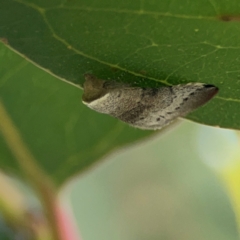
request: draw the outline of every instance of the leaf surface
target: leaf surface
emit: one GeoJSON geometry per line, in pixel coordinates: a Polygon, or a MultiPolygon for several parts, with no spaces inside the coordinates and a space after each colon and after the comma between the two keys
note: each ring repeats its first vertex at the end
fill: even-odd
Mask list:
{"type": "MultiPolygon", "coordinates": [[[[0,60],[1,64],[0,73],[0,96],[8,112],[30,150],[38,161],[38,165],[42,167],[54,181],[55,183],[59,185],[74,175],[85,170],[95,162],[100,160],[103,156],[117,148],[143,138],[152,134],[153,132],[137,130],[115,119],[105,115],[94,112],[80,102],[82,90],[73,86],[60,81],[55,77],[38,68],[28,61],[7,48],[2,44],[0,44],[0,60]]],[[[5,170],[18,176],[22,175],[21,171],[4,140],[0,134],[0,167],[5,170]]]]}
{"type": "Polygon", "coordinates": [[[239,64],[240,14],[240,5],[239,1],[189,0],[183,1],[153,0],[147,1],[141,0],[123,1],[103,0],[99,1],[91,0],[62,0],[0,0],[0,37],[13,48],[45,69],[53,73],[60,78],[72,83],[82,85],[84,80],[83,73],[90,72],[103,79],[114,79],[146,86],[169,85],[190,82],[202,82],[217,85],[220,89],[220,94],[206,106],[188,116],[188,118],[202,123],[224,127],[240,129],[240,111],[238,111],[240,104],[239,90],[240,84],[239,64]]]}

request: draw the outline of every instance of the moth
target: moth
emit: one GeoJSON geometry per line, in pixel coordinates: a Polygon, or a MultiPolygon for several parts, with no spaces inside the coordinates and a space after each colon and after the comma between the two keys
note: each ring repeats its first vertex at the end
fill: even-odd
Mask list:
{"type": "Polygon", "coordinates": [[[99,79],[91,74],[85,74],[84,92],[82,98],[83,103],[93,110],[101,113],[108,114],[125,122],[132,126],[142,129],[148,129],[153,130],[160,129],[170,123],[178,117],[182,117],[209,101],[218,91],[218,88],[213,85],[201,83],[192,83],[156,88],[148,88],[134,87],[128,84],[124,84],[113,81],[107,81],[99,79]]]}

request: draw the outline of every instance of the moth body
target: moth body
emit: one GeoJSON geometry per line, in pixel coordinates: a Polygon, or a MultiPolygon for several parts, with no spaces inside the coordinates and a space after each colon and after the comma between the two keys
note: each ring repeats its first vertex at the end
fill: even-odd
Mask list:
{"type": "Polygon", "coordinates": [[[125,122],[135,127],[143,129],[160,129],[171,122],[178,117],[184,116],[207,102],[216,94],[218,90],[215,86],[201,83],[192,83],[173,86],[169,87],[151,88],[131,87],[130,85],[117,83],[113,81],[107,81],[101,80],[90,74],[86,74],[84,86],[83,103],[94,110],[103,113],[108,114],[125,122]]]}

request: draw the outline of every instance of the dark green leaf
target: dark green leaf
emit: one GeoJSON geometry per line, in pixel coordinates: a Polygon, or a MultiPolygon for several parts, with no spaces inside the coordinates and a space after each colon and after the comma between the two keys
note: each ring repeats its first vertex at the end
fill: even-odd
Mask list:
{"type": "MultiPolygon", "coordinates": [[[[0,44],[0,60],[1,64],[0,73],[0,95],[6,108],[20,132],[23,138],[30,150],[38,161],[38,164],[51,176],[55,183],[60,184],[73,175],[83,171],[92,164],[114,149],[150,135],[153,132],[137,130],[115,119],[105,115],[97,113],[89,109],[81,103],[81,96],[82,90],[59,80],[38,68],[7,48],[2,44],[0,44]]],[[[0,167],[10,172],[20,175],[21,173],[13,156],[0,135],[0,167]]]]}
{"type": "Polygon", "coordinates": [[[155,0],[145,1],[141,0],[123,1],[101,0],[64,0],[0,0],[0,37],[12,47],[32,60],[45,69],[49,70],[59,77],[73,83],[83,85],[83,73],[90,72],[103,79],[116,79],[145,86],[151,86],[192,82],[202,82],[217,85],[220,89],[220,94],[206,106],[187,117],[202,123],[224,127],[240,129],[240,113],[239,109],[240,103],[239,91],[240,83],[239,65],[240,13],[240,2],[236,0],[229,1],[189,0],[176,1],[162,0],[155,0]]]}

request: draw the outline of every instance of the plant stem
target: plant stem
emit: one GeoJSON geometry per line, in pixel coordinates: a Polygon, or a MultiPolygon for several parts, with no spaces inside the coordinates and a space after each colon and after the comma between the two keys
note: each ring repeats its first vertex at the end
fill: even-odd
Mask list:
{"type": "Polygon", "coordinates": [[[22,139],[18,130],[13,123],[11,119],[7,113],[0,99],[0,130],[13,155],[14,155],[18,163],[22,170],[28,178],[30,183],[32,184],[42,204],[51,234],[53,240],[60,240],[60,237],[58,229],[58,225],[56,215],[56,197],[55,190],[51,181],[48,177],[38,165],[36,160],[31,153],[22,139]]]}

